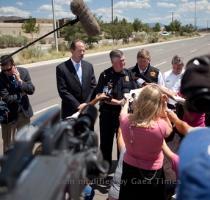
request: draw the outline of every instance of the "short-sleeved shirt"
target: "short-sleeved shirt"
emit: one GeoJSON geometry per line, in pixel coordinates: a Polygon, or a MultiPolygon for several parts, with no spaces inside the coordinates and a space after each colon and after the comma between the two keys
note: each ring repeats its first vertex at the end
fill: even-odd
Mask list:
{"type": "Polygon", "coordinates": [[[167,124],[163,119],[159,119],[154,123],[153,127],[148,127],[150,128],[132,126],[132,125],[128,117],[128,115],[121,115],[120,118],[120,126],[125,144],[126,148],[126,152],[124,157],[124,161],[128,164],[141,169],[150,170],[157,170],[163,167],[163,158],[164,158],[162,150],[162,146],[163,140],[166,136],[167,130],[167,124]]]}

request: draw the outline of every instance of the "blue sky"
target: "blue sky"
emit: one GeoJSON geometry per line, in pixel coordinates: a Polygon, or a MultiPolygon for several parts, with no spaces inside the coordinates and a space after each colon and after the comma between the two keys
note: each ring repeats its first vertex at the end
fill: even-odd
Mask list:
{"type": "MultiPolygon", "coordinates": [[[[132,22],[136,17],[144,22],[151,23],[159,22],[163,24],[169,24],[172,19],[172,12],[173,14],[173,19],[177,19],[183,24],[190,24],[190,23],[194,25],[195,21],[195,12],[196,14],[196,22],[197,26],[201,27],[207,27],[207,23],[210,28],[210,0],[145,0],[113,0],[114,6],[114,17],[117,16],[120,18],[126,18],[127,20],[132,22]],[[196,12],[194,11],[196,6],[196,12]]],[[[39,18],[52,18],[52,0],[0,0],[0,16],[9,16],[13,15],[22,17],[26,17],[31,16],[39,18]]],[[[91,10],[94,13],[98,16],[102,16],[102,19],[109,22],[111,19],[111,0],[85,0],[86,4],[91,10]]],[[[69,8],[70,0],[54,0],[55,4],[55,14],[57,19],[65,17],[71,17],[73,16],[69,8]]]]}

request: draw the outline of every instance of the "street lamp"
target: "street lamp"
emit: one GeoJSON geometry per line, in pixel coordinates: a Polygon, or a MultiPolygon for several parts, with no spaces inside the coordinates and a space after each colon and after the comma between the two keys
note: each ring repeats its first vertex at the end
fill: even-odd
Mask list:
{"type": "MultiPolygon", "coordinates": [[[[56,23],[55,15],[54,8],[54,0],[52,0],[52,6],[53,20],[53,29],[55,30],[57,28],[56,23]]],[[[55,45],[57,53],[58,51],[58,42],[57,35],[57,31],[54,32],[55,45]]]]}

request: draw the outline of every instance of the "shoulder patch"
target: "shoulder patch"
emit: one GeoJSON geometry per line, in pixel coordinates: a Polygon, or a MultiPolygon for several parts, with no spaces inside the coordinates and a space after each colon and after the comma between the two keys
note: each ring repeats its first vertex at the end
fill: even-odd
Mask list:
{"type": "Polygon", "coordinates": [[[158,74],[154,71],[151,71],[150,74],[151,77],[156,77],[157,75],[158,74]]]}

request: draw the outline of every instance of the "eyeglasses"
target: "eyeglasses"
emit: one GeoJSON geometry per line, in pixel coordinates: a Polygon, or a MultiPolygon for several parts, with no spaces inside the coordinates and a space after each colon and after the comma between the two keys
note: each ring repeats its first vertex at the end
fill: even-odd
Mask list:
{"type": "Polygon", "coordinates": [[[12,69],[12,67],[11,67],[7,69],[3,69],[2,72],[10,72],[12,69]]]}

